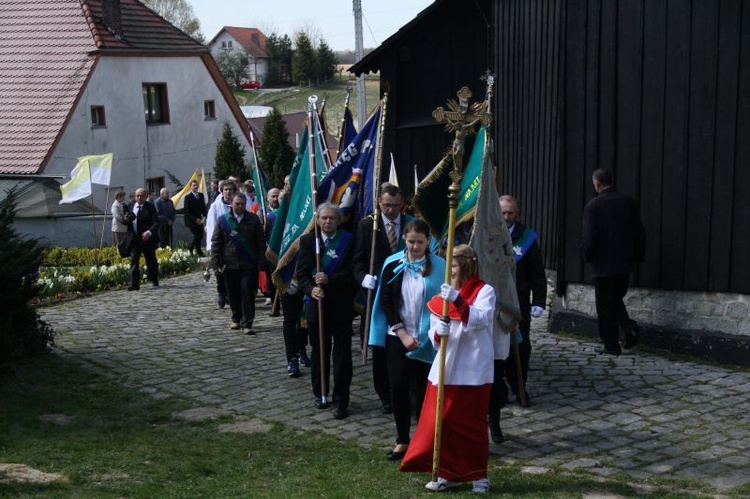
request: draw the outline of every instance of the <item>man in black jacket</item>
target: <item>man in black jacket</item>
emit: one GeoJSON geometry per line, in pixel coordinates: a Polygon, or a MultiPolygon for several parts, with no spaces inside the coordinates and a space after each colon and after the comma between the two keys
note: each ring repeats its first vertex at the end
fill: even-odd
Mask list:
{"type": "Polygon", "coordinates": [[[614,174],[608,167],[595,170],[591,178],[597,195],[586,204],[583,215],[582,248],[584,259],[592,265],[599,333],[604,347],[596,349],[599,353],[618,355],[622,352],[619,343],[619,327],[625,334],[624,348],[629,349],[638,343],[638,327],[629,316],[623,300],[628,290],[629,273],[633,271],[636,263],[644,262],[646,241],[645,230],[635,201],[631,196],[617,192],[614,186],[614,174]]]}
{"type": "Polygon", "coordinates": [[[333,392],[334,418],[341,419],[347,418],[351,383],[353,371],[351,349],[351,325],[353,314],[353,298],[356,287],[351,270],[354,243],[352,235],[338,227],[341,221],[341,213],[337,205],[324,203],[318,207],[316,222],[319,228],[318,241],[314,232],[306,234],[300,238],[296,273],[300,288],[305,296],[304,312],[308,325],[312,350],[311,359],[311,378],[315,407],[322,409],[328,408],[330,357],[332,357],[334,387],[333,392]],[[322,299],[322,306],[324,331],[319,331],[318,303],[322,299]],[[317,267],[316,244],[320,247],[320,268],[317,267]],[[322,336],[323,352],[319,351],[322,336]],[[321,357],[324,372],[321,377],[321,357]]]}
{"type": "Polygon", "coordinates": [[[135,191],[135,201],[130,208],[131,216],[130,229],[133,233],[133,242],[131,247],[130,260],[131,285],[127,289],[131,291],[140,289],[140,258],[142,253],[146,262],[149,279],[155,287],[159,286],[158,273],[158,262],[155,255],[158,242],[159,219],[155,206],[147,201],[148,191],[142,187],[135,191]]]}
{"type": "MultiPolygon", "coordinates": [[[[403,240],[403,230],[408,218],[400,212],[403,200],[402,195],[398,187],[387,182],[381,188],[378,199],[378,203],[381,215],[378,221],[374,250],[374,265],[370,274],[370,263],[373,246],[373,216],[364,217],[358,224],[356,238],[356,244],[353,260],[353,270],[355,282],[360,285],[365,293],[371,288],[373,300],[378,285],[377,280],[386,258],[397,251],[402,251],[405,246],[403,240]]],[[[392,412],[390,389],[390,382],[387,371],[385,349],[377,346],[372,346],[372,368],[374,388],[381,401],[381,412],[385,414],[392,412]]],[[[361,337],[364,335],[365,317],[363,316],[360,329],[361,337]]]]}
{"type": "Polygon", "coordinates": [[[204,224],[206,212],[206,205],[204,195],[198,191],[198,182],[194,180],[191,183],[191,192],[185,195],[184,199],[185,217],[185,223],[193,235],[192,241],[189,243],[188,247],[191,252],[195,250],[200,257],[204,256],[202,249],[202,241],[204,229],[204,224]]]}
{"type": "Polygon", "coordinates": [[[231,211],[224,214],[218,219],[212,235],[211,246],[211,265],[218,278],[221,273],[224,277],[232,315],[232,322],[230,329],[236,330],[241,329],[245,334],[254,335],[253,324],[255,316],[255,297],[258,286],[258,272],[264,262],[265,241],[261,221],[256,215],[246,210],[246,197],[242,194],[238,194],[233,197],[231,211]]]}
{"type": "MultiPolygon", "coordinates": [[[[528,371],[531,351],[530,334],[531,317],[540,318],[545,308],[547,288],[545,272],[540,248],[536,232],[519,221],[521,213],[520,204],[514,196],[504,195],[499,198],[503,218],[510,232],[511,236],[516,264],[516,286],[518,294],[520,312],[522,317],[519,323],[519,330],[521,337],[519,348],[522,379],[525,388],[528,377],[528,371]]],[[[515,357],[512,352],[507,361],[506,376],[511,389],[520,402],[519,387],[515,357]]],[[[528,394],[524,393],[527,405],[529,401],[528,394]]]]}

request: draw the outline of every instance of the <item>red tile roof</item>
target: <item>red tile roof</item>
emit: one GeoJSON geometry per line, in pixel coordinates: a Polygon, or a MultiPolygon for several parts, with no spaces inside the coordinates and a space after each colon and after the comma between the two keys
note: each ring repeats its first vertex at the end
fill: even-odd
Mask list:
{"type": "Polygon", "coordinates": [[[122,35],[119,40],[102,21],[102,0],[1,0],[0,5],[0,173],[34,174],[42,171],[88,77],[99,54],[128,51],[133,52],[208,53],[207,49],[167,22],[136,0],[120,0],[122,35]]]}
{"type": "Polygon", "coordinates": [[[95,60],[88,52],[96,49],[91,32],[85,21],[79,0],[3,0],[0,4],[0,173],[37,173],[69,112],[95,60]]]}
{"type": "Polygon", "coordinates": [[[225,31],[235,39],[243,47],[246,52],[256,58],[267,58],[268,56],[266,50],[266,41],[267,37],[259,30],[255,28],[231,27],[226,27],[225,25],[209,44],[210,45],[221,33],[221,31],[225,31]],[[257,35],[259,44],[256,44],[253,40],[253,35],[257,35]]]}

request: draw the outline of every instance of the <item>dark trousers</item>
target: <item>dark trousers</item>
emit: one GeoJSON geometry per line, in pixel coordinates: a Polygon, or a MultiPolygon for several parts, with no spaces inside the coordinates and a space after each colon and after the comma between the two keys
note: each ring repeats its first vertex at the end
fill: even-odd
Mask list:
{"type": "Polygon", "coordinates": [[[387,368],[390,381],[390,389],[394,420],[396,427],[397,436],[396,444],[409,444],[412,414],[419,417],[425,395],[431,365],[420,361],[411,359],[406,356],[407,351],[400,339],[396,336],[387,335],[385,351],[387,362],[387,368]]]}
{"type": "Polygon", "coordinates": [[[191,242],[188,246],[189,250],[191,251],[195,250],[196,252],[201,253],[202,241],[204,229],[203,225],[197,224],[189,227],[193,237],[191,242]]]}
{"type": "Polygon", "coordinates": [[[163,222],[159,227],[159,244],[162,249],[168,246],[172,248],[173,242],[173,227],[163,222]]]}
{"type": "Polygon", "coordinates": [[[255,317],[255,296],[258,284],[258,272],[257,268],[236,269],[225,268],[223,274],[225,279],[229,302],[232,314],[232,321],[238,323],[244,328],[251,328],[255,317]]]}
{"type": "MultiPolygon", "coordinates": [[[[371,350],[372,356],[371,360],[373,384],[375,390],[382,404],[390,404],[391,400],[390,383],[386,357],[386,353],[385,348],[377,346],[371,346],[371,350]]],[[[364,342],[364,330],[366,321],[363,315],[360,324],[360,339],[364,342]]]]}
{"type": "Polygon", "coordinates": [[[594,278],[595,288],[595,300],[600,338],[606,349],[619,350],[619,325],[627,332],[632,331],[632,325],[623,300],[628,290],[629,274],[619,274],[610,276],[594,278]]]}
{"type": "Polygon", "coordinates": [[[499,423],[500,417],[500,410],[505,406],[508,396],[508,387],[505,382],[504,377],[506,370],[506,360],[494,359],[494,372],[493,383],[490,397],[488,418],[491,423],[499,423]]]}
{"type": "MultiPolygon", "coordinates": [[[[348,407],[353,369],[351,346],[351,315],[330,306],[324,316],[324,330],[322,334],[323,344],[323,382],[325,386],[321,388],[321,364],[320,337],[318,327],[317,313],[307,313],[311,348],[311,379],[313,395],[320,399],[323,394],[328,395],[330,386],[329,381],[332,360],[334,388],[332,394],[333,405],[344,409],[348,407]]],[[[317,303],[314,299],[305,306],[317,308],[317,303]]]]}
{"type": "Polygon", "coordinates": [[[130,260],[131,287],[139,289],[141,276],[140,269],[140,258],[142,254],[146,263],[149,280],[153,283],[158,283],[158,262],[156,256],[156,243],[145,243],[141,241],[135,240],[132,246],[130,260]]]}
{"type": "Polygon", "coordinates": [[[302,316],[303,304],[303,298],[298,294],[291,295],[285,292],[281,294],[281,303],[283,315],[283,334],[286,356],[288,362],[297,357],[298,354],[305,349],[307,342],[307,330],[300,327],[300,320],[302,316]]]}
{"type": "MultiPolygon", "coordinates": [[[[523,381],[524,390],[527,382],[531,351],[530,334],[530,315],[526,314],[522,314],[522,319],[519,324],[519,329],[522,340],[518,345],[520,360],[521,373],[523,381]]],[[[515,348],[512,339],[508,360],[504,362],[505,368],[505,374],[511,391],[517,396],[519,395],[518,371],[516,365],[515,348]]]]}

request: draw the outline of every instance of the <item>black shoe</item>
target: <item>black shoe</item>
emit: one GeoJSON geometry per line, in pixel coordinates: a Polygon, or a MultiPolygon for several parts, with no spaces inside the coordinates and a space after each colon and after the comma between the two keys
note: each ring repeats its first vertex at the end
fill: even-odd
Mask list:
{"type": "Polygon", "coordinates": [[[287,372],[289,377],[292,378],[296,378],[300,376],[299,363],[294,359],[288,363],[288,368],[287,372]]]}
{"type": "Polygon", "coordinates": [[[330,406],[329,402],[323,402],[321,398],[316,398],[314,402],[314,405],[317,409],[322,410],[329,408],[330,406]]]}
{"type": "Polygon", "coordinates": [[[386,454],[386,459],[390,461],[397,461],[402,460],[405,455],[405,451],[400,452],[392,451],[394,450],[390,451],[386,454]]]}
{"type": "Polygon", "coordinates": [[[345,408],[341,407],[337,407],[334,411],[334,418],[338,420],[342,420],[348,417],[349,415],[348,410],[345,408]]]}
{"type": "Polygon", "coordinates": [[[387,402],[383,402],[381,406],[381,413],[384,414],[390,414],[393,412],[392,405],[387,402]]]}
{"type": "Polygon", "coordinates": [[[198,250],[197,252],[198,256],[202,258],[203,257],[205,257],[205,255],[203,251],[202,250],[198,250]]]}
{"type": "Polygon", "coordinates": [[[494,443],[500,443],[504,441],[504,437],[500,427],[498,423],[491,423],[489,424],[491,439],[494,443]]]}
{"type": "Polygon", "coordinates": [[[220,309],[224,309],[226,305],[226,299],[224,295],[219,294],[218,296],[217,303],[220,309]]]}
{"type": "Polygon", "coordinates": [[[127,289],[129,291],[135,291],[141,289],[137,286],[128,286],[127,289]]]}
{"type": "Polygon", "coordinates": [[[298,354],[298,358],[299,364],[303,367],[310,367],[311,363],[310,359],[304,351],[302,351],[298,354]]]}
{"type": "Polygon", "coordinates": [[[152,284],[153,287],[159,287],[159,283],[158,281],[154,281],[152,284]]]}
{"type": "Polygon", "coordinates": [[[594,351],[599,354],[605,354],[609,355],[618,356],[622,353],[619,347],[615,349],[616,348],[602,347],[595,347],[594,351]]]}

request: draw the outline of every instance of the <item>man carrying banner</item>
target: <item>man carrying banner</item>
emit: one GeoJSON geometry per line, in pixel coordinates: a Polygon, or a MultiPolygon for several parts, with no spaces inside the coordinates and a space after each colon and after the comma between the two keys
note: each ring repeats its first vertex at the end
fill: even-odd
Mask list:
{"type": "Polygon", "coordinates": [[[311,373],[312,388],[315,399],[315,407],[322,409],[328,408],[330,357],[332,356],[334,389],[332,394],[335,420],[348,418],[349,393],[353,370],[351,352],[352,300],[356,287],[351,270],[354,242],[351,234],[338,228],[341,221],[341,212],[336,205],[326,202],[319,206],[316,213],[319,233],[313,232],[303,235],[299,240],[298,260],[296,270],[299,286],[305,295],[304,311],[310,333],[310,342],[312,346],[311,373]],[[318,305],[322,299],[323,331],[320,331],[318,305]],[[320,269],[316,263],[316,246],[321,249],[320,269]]]}
{"type": "MultiPolygon", "coordinates": [[[[542,257],[536,232],[519,221],[521,212],[519,204],[515,197],[508,195],[502,195],[499,200],[503,218],[511,235],[516,266],[516,285],[521,316],[519,327],[521,338],[519,345],[523,386],[526,386],[531,349],[530,338],[530,325],[532,317],[537,318],[542,316],[545,306],[547,286],[542,257]]],[[[517,369],[514,356],[510,356],[507,365],[506,375],[509,385],[517,400],[521,401],[517,369]]],[[[525,392],[526,405],[529,405],[529,395],[525,392]]]]}
{"type": "Polygon", "coordinates": [[[265,242],[261,220],[254,214],[246,211],[246,197],[242,194],[238,194],[233,197],[231,211],[219,217],[211,239],[211,264],[217,277],[223,273],[232,314],[232,324],[230,328],[234,330],[241,329],[243,333],[250,335],[256,334],[252,328],[255,315],[255,297],[258,281],[258,272],[264,261],[265,242]]]}
{"type": "MultiPolygon", "coordinates": [[[[355,280],[363,289],[376,291],[378,285],[377,278],[387,257],[404,249],[403,230],[408,220],[406,215],[399,213],[403,199],[400,189],[397,186],[387,183],[382,185],[377,200],[381,215],[381,219],[377,225],[377,231],[374,235],[372,215],[361,219],[357,227],[356,244],[353,260],[353,271],[355,280]]],[[[392,412],[390,386],[386,363],[385,348],[372,345],[372,368],[374,388],[381,401],[381,413],[388,414],[392,412]]],[[[360,338],[364,337],[365,318],[360,322],[360,338]]],[[[370,293],[373,299],[376,294],[370,293]]]]}

